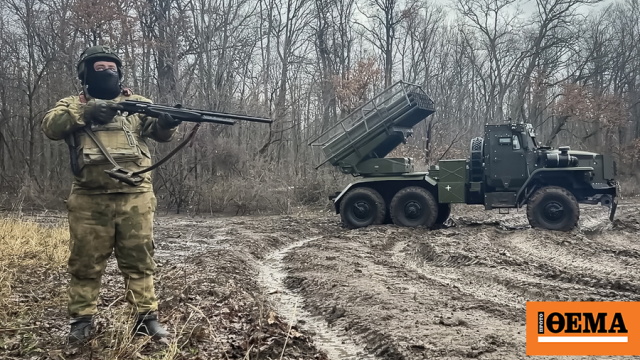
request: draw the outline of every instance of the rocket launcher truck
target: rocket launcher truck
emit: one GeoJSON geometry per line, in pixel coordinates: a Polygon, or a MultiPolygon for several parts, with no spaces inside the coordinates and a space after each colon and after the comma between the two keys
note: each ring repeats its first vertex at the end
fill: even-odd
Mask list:
{"type": "Polygon", "coordinates": [[[579,204],[599,204],[610,208],[610,220],[614,218],[617,205],[617,183],[615,179],[615,164],[610,156],[586,151],[572,151],[567,145],[556,149],[540,145],[530,124],[516,123],[485,125],[484,136],[471,139],[468,159],[441,160],[424,172],[415,172],[412,158],[389,158],[385,157],[412,134],[412,128],[435,112],[435,104],[420,86],[400,81],[375,96],[312,141],[309,145],[321,148],[325,160],[317,166],[328,163],[338,168],[341,172],[355,176],[356,180],[330,198],[344,225],[350,229],[386,223],[409,227],[422,226],[430,228],[443,223],[449,218],[452,204],[484,205],[485,209],[499,209],[501,213],[508,213],[509,209],[525,207],[531,227],[568,231],[577,225],[580,212],[579,204]]]}

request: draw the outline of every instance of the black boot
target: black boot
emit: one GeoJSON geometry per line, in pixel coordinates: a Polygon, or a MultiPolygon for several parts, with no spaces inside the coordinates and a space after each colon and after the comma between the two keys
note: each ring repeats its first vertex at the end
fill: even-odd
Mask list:
{"type": "Polygon", "coordinates": [[[146,313],[139,313],[135,326],[133,330],[135,335],[144,335],[151,336],[155,339],[165,338],[169,336],[169,333],[158,321],[157,313],[153,312],[146,313]]]}
{"type": "Polygon", "coordinates": [[[70,344],[76,344],[86,342],[90,336],[91,331],[92,327],[92,315],[86,315],[75,318],[70,321],[70,330],[68,340],[70,344]]]}

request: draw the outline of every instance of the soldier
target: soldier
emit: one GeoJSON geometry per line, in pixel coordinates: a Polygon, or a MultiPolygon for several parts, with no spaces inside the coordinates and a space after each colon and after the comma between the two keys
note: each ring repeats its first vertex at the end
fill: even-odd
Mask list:
{"type": "Polygon", "coordinates": [[[93,46],[83,52],[77,65],[77,73],[84,90],[79,96],[70,96],[59,101],[44,117],[42,128],[47,137],[53,140],[64,140],[69,144],[74,179],[67,203],[71,243],[68,270],[71,275],[68,293],[68,311],[71,318],[69,340],[72,344],[88,340],[92,326],[92,317],[97,311],[97,301],[102,275],[113,250],[125,283],[126,299],[137,313],[136,333],[161,338],[170,335],[157,320],[157,300],[154,289],[153,275],[156,265],[153,259],[154,250],[152,226],[156,203],[149,172],[139,175],[145,178],[139,186],[128,185],[111,178],[105,171],[113,168],[109,155],[123,168],[130,171],[138,171],[151,165],[151,158],[147,142],[147,137],[163,143],[171,140],[180,122],[167,115],[154,118],[139,114],[122,113],[111,108],[110,104],[126,100],[151,101],[122,87],[122,63],[119,57],[106,46],[93,46]]]}

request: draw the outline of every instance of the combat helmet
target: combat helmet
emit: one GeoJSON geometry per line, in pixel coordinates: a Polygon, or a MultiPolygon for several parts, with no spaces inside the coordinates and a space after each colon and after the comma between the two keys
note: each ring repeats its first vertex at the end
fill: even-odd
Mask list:
{"type": "Polygon", "coordinates": [[[103,46],[99,45],[90,47],[83,51],[77,64],[77,70],[78,78],[82,81],[84,81],[88,65],[90,65],[97,61],[112,61],[116,64],[118,71],[119,77],[122,78],[123,76],[122,69],[122,61],[118,56],[111,48],[107,46],[103,46]]]}

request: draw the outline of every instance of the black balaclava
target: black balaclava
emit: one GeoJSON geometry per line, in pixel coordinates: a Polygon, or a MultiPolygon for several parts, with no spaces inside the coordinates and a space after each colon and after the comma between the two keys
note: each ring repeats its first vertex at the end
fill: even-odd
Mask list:
{"type": "Polygon", "coordinates": [[[116,98],[122,91],[119,74],[117,70],[109,70],[107,69],[99,71],[94,70],[92,65],[87,71],[86,76],[86,90],[91,97],[99,99],[110,100],[116,98]]]}

